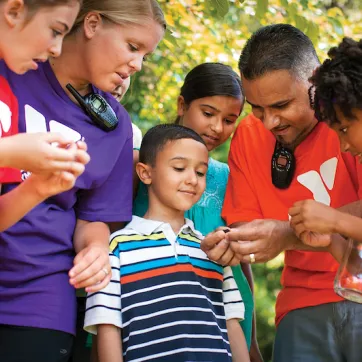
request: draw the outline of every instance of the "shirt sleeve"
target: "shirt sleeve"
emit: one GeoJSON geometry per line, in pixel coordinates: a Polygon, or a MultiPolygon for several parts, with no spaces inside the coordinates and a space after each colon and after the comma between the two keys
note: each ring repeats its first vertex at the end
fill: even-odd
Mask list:
{"type": "Polygon", "coordinates": [[[89,190],[82,190],[79,194],[76,208],[77,218],[92,222],[96,221],[107,222],[121,222],[131,220],[132,216],[133,172],[133,155],[132,138],[128,138],[108,178],[103,184],[96,188],[89,190]]]}
{"type": "Polygon", "coordinates": [[[138,126],[133,123],[132,122],[133,140],[133,149],[138,150],[140,149],[142,141],[142,133],[138,126]]]}
{"type": "Polygon", "coordinates": [[[110,253],[110,259],[112,271],[112,277],[110,283],[105,288],[98,292],[94,293],[89,293],[87,297],[85,318],[84,325],[84,329],[91,334],[97,334],[97,326],[101,324],[110,324],[120,328],[122,327],[121,302],[120,266],[120,260],[115,253],[110,253]]]}
{"type": "Polygon", "coordinates": [[[223,293],[223,297],[225,312],[226,320],[234,319],[243,320],[245,312],[245,307],[241,297],[241,295],[234,278],[231,267],[224,267],[223,293]]]}
{"type": "MultiPolygon", "coordinates": [[[[17,99],[11,89],[7,81],[0,75],[0,124],[1,122],[0,131],[0,139],[4,137],[12,136],[18,134],[18,104],[17,99]]],[[[16,169],[10,168],[0,168],[0,183],[17,183],[22,181],[22,176],[21,171],[16,169]]]]}
{"type": "Polygon", "coordinates": [[[232,140],[230,149],[228,162],[230,170],[222,212],[222,216],[228,225],[238,222],[247,222],[256,219],[263,218],[256,192],[252,182],[253,179],[250,171],[246,157],[246,147],[248,141],[248,137],[244,137],[244,130],[240,127],[243,124],[240,124],[232,140]]]}

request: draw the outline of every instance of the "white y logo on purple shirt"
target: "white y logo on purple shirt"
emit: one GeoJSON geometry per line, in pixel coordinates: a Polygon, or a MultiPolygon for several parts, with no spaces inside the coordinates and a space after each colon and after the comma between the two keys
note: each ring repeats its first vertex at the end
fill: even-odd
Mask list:
{"type": "Polygon", "coordinates": [[[0,137],[2,136],[3,130],[5,134],[6,133],[10,130],[11,125],[11,121],[12,113],[8,105],[5,103],[1,101],[0,102],[0,121],[1,125],[0,130],[0,137]]]}
{"type": "MultiPolygon", "coordinates": [[[[25,114],[26,132],[31,133],[48,132],[45,117],[39,112],[35,109],[29,105],[25,105],[25,114]]],[[[61,134],[72,141],[76,142],[84,139],[83,138],[80,133],[65,125],[54,120],[50,120],[49,123],[49,128],[50,132],[56,132],[61,134]]],[[[30,172],[22,170],[22,179],[24,180],[30,176],[30,172]]],[[[0,109],[1,112],[1,106],[0,109]]]]}

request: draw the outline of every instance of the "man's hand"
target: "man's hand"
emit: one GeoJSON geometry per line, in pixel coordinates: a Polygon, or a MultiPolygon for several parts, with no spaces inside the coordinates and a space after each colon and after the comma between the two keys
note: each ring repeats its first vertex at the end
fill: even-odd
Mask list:
{"type": "Polygon", "coordinates": [[[95,292],[100,290],[107,286],[111,279],[111,270],[108,245],[102,243],[93,243],[86,247],[77,254],[74,260],[74,267],[69,271],[70,283],[76,288],[86,288],[86,292],[95,292]]]}
{"type": "Polygon", "coordinates": [[[73,162],[79,158],[83,158],[85,151],[82,146],[77,148],[67,146],[75,143],[58,133],[21,133],[13,136],[2,138],[0,141],[0,148],[2,156],[1,167],[9,167],[27,171],[39,174],[49,172],[65,171],[72,172],[73,162]]]}
{"type": "MultiPolygon", "coordinates": [[[[289,242],[288,223],[282,221],[266,219],[261,220],[255,220],[237,227],[231,229],[229,233],[227,233],[226,238],[230,242],[231,248],[240,262],[245,263],[253,263],[251,262],[263,263],[272,259],[288,248],[289,242]]],[[[292,238],[294,233],[290,232],[292,238]]]]}
{"type": "Polygon", "coordinates": [[[226,237],[227,233],[230,229],[226,227],[221,227],[210,233],[202,240],[201,244],[201,248],[207,255],[209,259],[221,265],[225,266],[230,265],[228,266],[239,265],[239,260],[235,256],[235,254],[231,248],[229,243],[226,237]]]}

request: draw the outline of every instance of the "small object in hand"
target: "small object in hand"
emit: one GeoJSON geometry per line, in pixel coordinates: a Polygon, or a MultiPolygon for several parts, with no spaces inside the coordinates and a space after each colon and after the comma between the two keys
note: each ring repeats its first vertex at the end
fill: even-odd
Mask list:
{"type": "Polygon", "coordinates": [[[227,233],[231,231],[230,228],[226,228],[222,230],[224,231],[222,232],[227,233]]]}
{"type": "Polygon", "coordinates": [[[255,260],[255,255],[256,254],[252,253],[248,256],[250,257],[250,262],[251,264],[255,263],[256,259],[255,260]]]}

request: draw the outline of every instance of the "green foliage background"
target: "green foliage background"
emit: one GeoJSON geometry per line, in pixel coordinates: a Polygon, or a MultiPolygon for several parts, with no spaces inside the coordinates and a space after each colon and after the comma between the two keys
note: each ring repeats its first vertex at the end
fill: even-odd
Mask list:
{"type": "MultiPolygon", "coordinates": [[[[199,0],[158,0],[166,15],[168,30],[166,36],[153,56],[146,62],[142,71],[133,77],[130,91],[127,94],[123,103],[131,115],[132,120],[144,131],[160,122],[172,122],[176,116],[176,100],[185,75],[193,66],[206,61],[218,61],[232,66],[236,71],[239,54],[249,36],[261,26],[274,23],[290,23],[305,32],[312,40],[321,59],[325,59],[327,50],[332,46],[338,44],[344,36],[350,36],[356,39],[362,37],[361,9],[362,5],[360,0],[199,0]]],[[[258,339],[265,361],[271,361],[272,347],[275,332],[274,325],[274,312],[275,300],[280,288],[279,282],[283,263],[283,255],[265,264],[254,265],[255,291],[258,339]]],[[[227,161],[229,142],[214,151],[214,157],[222,161],[227,161]]],[[[245,107],[243,115],[248,113],[249,109],[245,107]]]]}

